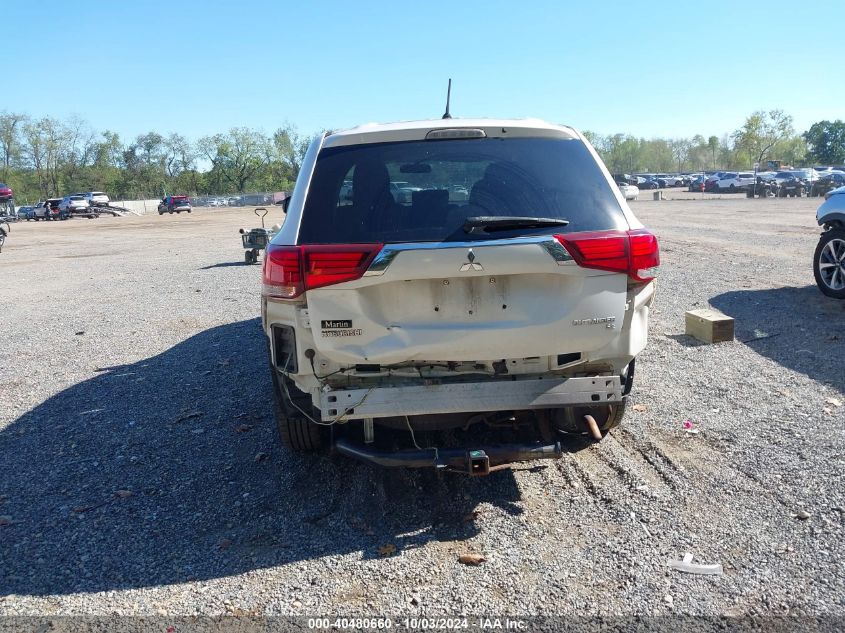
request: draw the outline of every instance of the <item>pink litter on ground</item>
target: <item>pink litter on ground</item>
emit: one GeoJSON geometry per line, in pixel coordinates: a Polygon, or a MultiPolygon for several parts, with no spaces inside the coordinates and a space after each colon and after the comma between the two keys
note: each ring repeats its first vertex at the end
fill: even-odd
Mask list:
{"type": "Polygon", "coordinates": [[[683,428],[686,429],[691,429],[693,428],[693,424],[691,420],[684,420],[683,424],[683,428]]]}

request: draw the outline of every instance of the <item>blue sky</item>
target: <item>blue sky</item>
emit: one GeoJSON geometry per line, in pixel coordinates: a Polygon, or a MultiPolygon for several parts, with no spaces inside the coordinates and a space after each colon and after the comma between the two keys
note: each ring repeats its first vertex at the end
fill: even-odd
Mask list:
{"type": "Polygon", "coordinates": [[[819,0],[812,2],[688,3],[683,0],[637,3],[600,0],[579,3],[470,1],[369,2],[244,0],[239,2],[185,0],[128,2],[5,0],[0,11],[5,25],[0,109],[40,116],[82,115],[96,130],[115,130],[125,140],[150,130],[181,133],[193,139],[241,125],[271,131],[288,121],[307,133],[324,128],[345,128],[359,123],[437,117],[443,113],[447,77],[453,78],[452,113],[456,116],[536,117],[603,133],[622,131],[645,137],[723,134],[734,130],[753,110],[780,108],[792,114],[799,132],[820,119],[845,118],[845,84],[838,69],[845,63],[845,1],[819,0]],[[112,45],[93,44],[87,33],[98,32],[112,45]]]}

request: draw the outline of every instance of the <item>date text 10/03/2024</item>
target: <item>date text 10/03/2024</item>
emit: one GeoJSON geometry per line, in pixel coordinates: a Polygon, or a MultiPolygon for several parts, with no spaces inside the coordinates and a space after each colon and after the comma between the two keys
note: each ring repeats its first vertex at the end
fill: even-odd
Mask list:
{"type": "Polygon", "coordinates": [[[351,629],[378,630],[398,629],[421,630],[461,630],[472,629],[512,631],[519,631],[528,629],[528,622],[519,619],[490,617],[455,618],[421,617],[411,617],[394,620],[390,618],[308,618],[307,625],[309,629],[351,629]]]}

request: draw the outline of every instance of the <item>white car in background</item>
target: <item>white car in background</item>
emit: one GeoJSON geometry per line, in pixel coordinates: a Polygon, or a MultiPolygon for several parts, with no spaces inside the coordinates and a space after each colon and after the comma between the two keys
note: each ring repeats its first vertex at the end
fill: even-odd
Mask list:
{"type": "Polygon", "coordinates": [[[286,210],[286,220],[267,248],[264,261],[261,303],[262,327],[267,338],[280,439],[289,449],[307,451],[329,448],[340,454],[387,467],[425,467],[482,476],[499,464],[561,456],[559,436],[566,433],[588,434],[597,440],[621,422],[634,377],[635,357],[644,349],[659,252],[656,238],[634,216],[593,148],[573,128],[532,120],[464,119],[450,118],[367,126],[319,135],[310,145],[286,210]],[[469,429],[461,446],[438,444],[437,430],[469,429]],[[411,199],[398,200],[390,177],[400,174],[411,199]],[[344,183],[352,180],[351,201],[344,183]]]}
{"type": "Polygon", "coordinates": [[[636,200],[638,197],[640,191],[638,187],[627,183],[619,182],[618,181],[617,185],[624,198],[627,200],[636,200]]]}
{"type": "Polygon", "coordinates": [[[109,196],[103,192],[87,192],[81,195],[89,202],[89,206],[102,205],[108,205],[110,201],[109,196]]]}
{"type": "Polygon", "coordinates": [[[715,187],[717,191],[731,193],[745,191],[748,186],[754,185],[755,179],[753,172],[727,172],[717,181],[715,187]]]}
{"type": "Polygon", "coordinates": [[[657,180],[662,180],[665,182],[665,186],[668,187],[681,186],[684,180],[682,176],[677,176],[666,174],[657,174],[652,177],[657,180]]]}
{"type": "Polygon", "coordinates": [[[63,197],[57,208],[62,212],[67,213],[74,211],[87,210],[89,207],[89,203],[82,194],[75,194],[63,197]]]}
{"type": "Polygon", "coordinates": [[[802,169],[798,169],[792,170],[792,173],[799,178],[809,183],[815,182],[819,179],[820,175],[816,169],[810,168],[804,168],[802,169]]]}

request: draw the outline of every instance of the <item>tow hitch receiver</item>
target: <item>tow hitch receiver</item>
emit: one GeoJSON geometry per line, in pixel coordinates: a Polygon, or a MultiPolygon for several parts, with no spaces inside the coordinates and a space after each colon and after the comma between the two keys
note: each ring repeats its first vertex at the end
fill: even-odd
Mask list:
{"type": "Polygon", "coordinates": [[[488,455],[482,450],[471,450],[467,452],[468,466],[468,474],[471,476],[483,476],[489,474],[490,470],[490,461],[488,455]]]}
{"type": "Polygon", "coordinates": [[[467,471],[471,477],[475,477],[490,474],[490,459],[484,451],[467,451],[467,459],[469,467],[467,471]]]}

